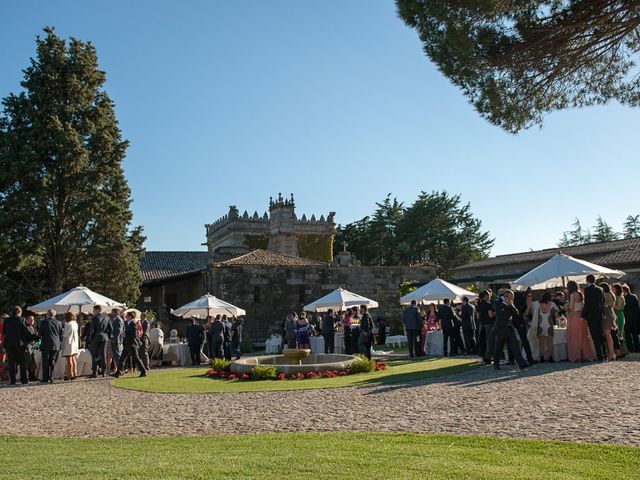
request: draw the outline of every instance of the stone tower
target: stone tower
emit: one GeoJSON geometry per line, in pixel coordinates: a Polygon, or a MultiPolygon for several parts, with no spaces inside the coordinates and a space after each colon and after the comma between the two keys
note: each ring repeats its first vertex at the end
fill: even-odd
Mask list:
{"type": "Polygon", "coordinates": [[[275,201],[270,197],[269,209],[270,217],[269,245],[268,249],[282,254],[297,257],[299,256],[295,227],[296,220],[295,213],[295,206],[293,194],[290,199],[284,199],[280,193],[275,201]]]}

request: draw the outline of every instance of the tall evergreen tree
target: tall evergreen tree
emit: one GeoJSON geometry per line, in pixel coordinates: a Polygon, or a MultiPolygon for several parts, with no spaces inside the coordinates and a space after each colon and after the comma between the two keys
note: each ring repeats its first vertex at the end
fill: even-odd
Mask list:
{"type": "Polygon", "coordinates": [[[445,191],[435,191],[430,193],[421,192],[417,200],[407,208],[398,228],[398,239],[407,247],[409,263],[417,263],[425,261],[431,261],[439,265],[439,273],[446,276],[454,267],[487,257],[494,241],[488,233],[481,230],[481,221],[473,216],[469,203],[462,205],[460,195],[450,195],[445,191]]]}
{"type": "Polygon", "coordinates": [[[13,302],[31,303],[81,283],[117,300],[132,303],[138,298],[141,279],[139,263],[144,238],[140,227],[130,230],[132,215],[130,207],[131,195],[122,166],[128,142],[122,139],[114,109],[114,103],[103,89],[106,76],[98,67],[96,51],[92,44],[71,38],[68,42],[58,37],[52,28],[45,28],[45,37],[37,37],[37,55],[25,70],[20,92],[3,98],[0,119],[0,260],[0,284],[13,302]]]}
{"type": "Polygon", "coordinates": [[[573,225],[573,230],[563,232],[563,236],[558,245],[560,247],[567,247],[580,245],[591,242],[591,235],[588,229],[583,229],[579,219],[575,218],[573,225]]]}
{"type": "Polygon", "coordinates": [[[598,216],[594,230],[593,237],[592,235],[593,242],[603,242],[612,241],[618,239],[619,235],[614,230],[607,222],[603,220],[601,216],[598,216]]]}
{"type": "Polygon", "coordinates": [[[633,238],[640,237],[640,215],[628,215],[623,225],[623,234],[624,238],[633,238]]]}

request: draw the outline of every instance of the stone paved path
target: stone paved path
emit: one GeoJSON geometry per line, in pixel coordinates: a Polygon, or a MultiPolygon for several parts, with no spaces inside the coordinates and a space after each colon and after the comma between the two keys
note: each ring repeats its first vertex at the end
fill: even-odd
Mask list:
{"type": "Polygon", "coordinates": [[[166,436],[179,435],[308,431],[372,431],[471,434],[616,443],[640,446],[640,355],[630,359],[612,363],[579,365],[564,363],[537,365],[523,373],[507,370],[496,372],[490,367],[482,367],[466,373],[431,380],[383,386],[301,391],[221,394],[153,394],[122,390],[111,386],[108,380],[79,380],[75,382],[0,388],[0,430],[3,434],[90,437],[160,435],[166,436]],[[309,412],[306,420],[297,421],[305,412],[309,412]]]}

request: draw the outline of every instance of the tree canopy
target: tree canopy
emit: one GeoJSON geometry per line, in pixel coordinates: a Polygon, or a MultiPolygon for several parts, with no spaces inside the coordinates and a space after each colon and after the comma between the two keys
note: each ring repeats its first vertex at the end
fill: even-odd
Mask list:
{"type": "Polygon", "coordinates": [[[334,244],[337,253],[341,247],[341,242],[346,241],[350,250],[364,265],[408,265],[429,262],[437,263],[439,274],[446,275],[454,267],[484,258],[488,255],[494,241],[487,232],[482,231],[481,221],[474,217],[469,203],[463,205],[460,195],[451,195],[446,192],[435,191],[430,193],[421,192],[415,202],[408,207],[387,195],[384,201],[376,204],[377,208],[373,214],[353,223],[338,228],[337,240],[334,244]]]}
{"type": "Polygon", "coordinates": [[[613,99],[632,106],[640,105],[640,77],[634,63],[640,49],[640,1],[636,0],[396,0],[398,15],[408,26],[417,30],[426,54],[451,81],[460,88],[481,115],[490,122],[514,133],[536,124],[542,124],[545,113],[569,107],[602,104],[613,99]]]}
{"type": "Polygon", "coordinates": [[[3,98],[0,116],[0,288],[6,301],[20,304],[37,301],[81,283],[119,301],[133,302],[138,298],[141,279],[139,264],[144,239],[141,227],[131,228],[131,193],[121,164],[125,156],[127,141],[123,141],[114,110],[114,103],[103,89],[106,76],[98,67],[97,54],[92,44],[71,38],[68,42],[58,37],[52,28],[45,28],[45,37],[37,37],[37,53],[25,70],[20,92],[3,98]]]}
{"type": "Polygon", "coordinates": [[[628,215],[625,220],[622,232],[616,232],[614,228],[600,216],[597,217],[596,223],[592,229],[582,227],[580,220],[576,218],[573,224],[573,229],[568,231],[563,232],[562,236],[558,244],[559,247],[567,247],[580,245],[597,242],[604,242],[616,240],[623,238],[627,239],[640,237],[640,215],[628,215]]]}

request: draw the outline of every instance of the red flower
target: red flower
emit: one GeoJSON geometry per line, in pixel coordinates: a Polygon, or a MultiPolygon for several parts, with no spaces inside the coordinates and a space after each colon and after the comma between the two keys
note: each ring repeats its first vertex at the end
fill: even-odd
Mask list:
{"type": "Polygon", "coordinates": [[[242,374],[240,378],[243,380],[247,380],[251,377],[249,375],[245,373],[246,374],[242,374]]]}
{"type": "Polygon", "coordinates": [[[279,373],[277,377],[278,379],[279,380],[285,380],[286,378],[286,374],[284,373],[280,373],[280,375],[279,373]]]}
{"type": "Polygon", "coordinates": [[[314,372],[308,372],[306,375],[307,378],[316,378],[317,376],[318,375],[314,372]]]}
{"type": "Polygon", "coordinates": [[[230,380],[236,379],[237,377],[238,376],[234,373],[231,373],[226,377],[230,380]]]}

